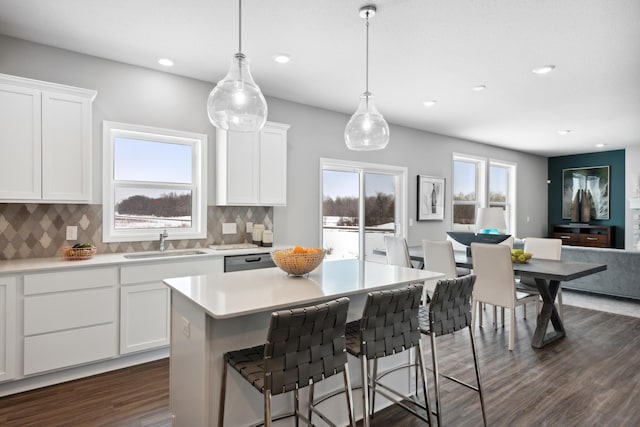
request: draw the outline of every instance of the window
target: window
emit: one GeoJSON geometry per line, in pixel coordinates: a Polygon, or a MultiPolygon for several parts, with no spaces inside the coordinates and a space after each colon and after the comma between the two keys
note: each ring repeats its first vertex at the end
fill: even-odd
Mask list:
{"type": "Polygon", "coordinates": [[[405,236],[407,217],[407,168],[327,159],[321,159],[321,212],[322,224],[321,228],[322,246],[331,251],[327,255],[328,259],[345,258],[356,258],[386,262],[385,258],[373,254],[373,249],[384,248],[384,234],[405,236]]]}
{"type": "Polygon", "coordinates": [[[159,232],[166,229],[171,238],[183,239],[206,238],[206,158],[207,135],[179,131],[104,121],[103,129],[103,241],[108,242],[157,240],[159,232]]]}
{"type": "Polygon", "coordinates": [[[453,231],[476,231],[475,226],[477,207],[502,207],[505,211],[505,217],[507,225],[507,232],[515,235],[515,187],[516,165],[507,162],[484,158],[458,154],[453,155],[453,199],[452,203],[453,219],[453,231]]]}

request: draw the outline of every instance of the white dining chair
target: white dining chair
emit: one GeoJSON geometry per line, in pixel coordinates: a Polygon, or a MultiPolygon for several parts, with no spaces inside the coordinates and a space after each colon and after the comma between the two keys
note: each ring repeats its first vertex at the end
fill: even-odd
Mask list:
{"type": "MultiPolygon", "coordinates": [[[[526,237],[524,245],[524,252],[532,253],[532,259],[561,260],[562,246],[562,239],[526,237]]],[[[539,294],[535,280],[529,277],[522,277],[516,284],[516,288],[524,292],[535,294],[539,294]]],[[[563,314],[562,291],[560,286],[557,295],[558,316],[564,321],[563,314]]],[[[536,305],[536,311],[538,312],[540,308],[540,299],[538,299],[536,305]]]]}
{"type": "Polygon", "coordinates": [[[505,308],[510,310],[509,340],[509,350],[513,350],[515,342],[515,308],[529,302],[534,302],[538,299],[538,295],[521,292],[517,292],[515,286],[515,279],[511,257],[511,251],[508,246],[492,244],[471,243],[473,269],[476,279],[473,295],[472,316],[472,322],[475,322],[477,306],[480,302],[505,308]]]}
{"type": "Polygon", "coordinates": [[[387,264],[413,268],[410,257],[406,240],[402,237],[397,236],[385,235],[384,238],[386,254],[387,264]]]}
{"type": "Polygon", "coordinates": [[[425,239],[422,240],[423,248],[424,269],[426,270],[440,272],[444,274],[444,279],[454,279],[458,277],[452,242],[447,240],[439,241],[425,239]]]}

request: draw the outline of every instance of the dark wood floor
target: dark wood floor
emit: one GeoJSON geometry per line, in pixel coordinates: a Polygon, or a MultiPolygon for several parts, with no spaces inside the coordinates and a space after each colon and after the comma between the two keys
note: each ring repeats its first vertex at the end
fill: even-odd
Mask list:
{"type": "MultiPolygon", "coordinates": [[[[573,307],[565,306],[566,339],[540,350],[531,349],[530,342],[535,324],[533,317],[525,321],[518,312],[515,352],[508,352],[508,328],[495,330],[488,324],[476,333],[489,423],[494,426],[640,426],[640,319],[573,307]]],[[[0,426],[143,426],[164,427],[170,425],[168,389],[168,361],[163,360],[143,365],[26,393],[0,398],[0,426]]],[[[444,424],[450,426],[481,426],[480,408],[476,394],[445,380],[442,395],[444,424]]],[[[443,370],[472,381],[472,362],[465,350],[469,346],[466,332],[439,339],[439,352],[443,370]]],[[[391,408],[375,415],[373,426],[412,426],[423,425],[400,409],[391,408]]]]}

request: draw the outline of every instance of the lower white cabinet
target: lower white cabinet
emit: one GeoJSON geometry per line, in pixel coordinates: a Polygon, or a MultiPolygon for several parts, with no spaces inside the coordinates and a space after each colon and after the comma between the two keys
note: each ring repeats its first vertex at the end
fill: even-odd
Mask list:
{"type": "Polygon", "coordinates": [[[118,307],[117,303],[118,267],[91,268],[24,275],[24,331],[23,374],[29,375],[111,358],[117,356],[117,319],[118,307]]]}
{"type": "Polygon", "coordinates": [[[176,260],[168,262],[148,264],[123,265],[120,272],[120,354],[126,354],[170,345],[170,289],[162,282],[166,278],[204,274],[222,271],[222,260],[208,258],[193,260],[176,260]]]}
{"type": "Polygon", "coordinates": [[[223,272],[223,257],[201,257],[180,257],[176,259],[160,259],[141,262],[117,262],[101,265],[66,263],[64,267],[20,272],[0,276],[0,397],[157,359],[169,356],[170,334],[170,290],[163,282],[165,278],[223,272]]]}
{"type": "Polygon", "coordinates": [[[16,277],[1,277],[0,280],[0,382],[15,378],[16,339],[16,277]]]}
{"type": "Polygon", "coordinates": [[[169,288],[161,282],[122,286],[120,292],[120,353],[125,354],[150,349],[161,346],[166,346],[170,344],[170,293],[169,288]]]}

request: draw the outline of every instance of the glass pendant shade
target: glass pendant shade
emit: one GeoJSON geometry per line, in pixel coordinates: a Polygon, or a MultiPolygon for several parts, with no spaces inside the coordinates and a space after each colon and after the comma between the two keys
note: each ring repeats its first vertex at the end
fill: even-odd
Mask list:
{"type": "Polygon", "coordinates": [[[230,131],[249,132],[256,132],[262,129],[267,119],[268,109],[265,98],[251,76],[249,68],[249,62],[243,53],[236,53],[232,59],[230,68],[226,76],[217,84],[208,97],[207,110],[211,123],[218,128],[230,131]]]}
{"type": "Polygon", "coordinates": [[[373,100],[373,96],[370,92],[366,92],[361,95],[358,109],[349,121],[345,129],[344,135],[346,145],[350,150],[361,151],[368,151],[384,149],[387,145],[389,141],[389,128],[387,123],[375,107],[373,100]]]}

